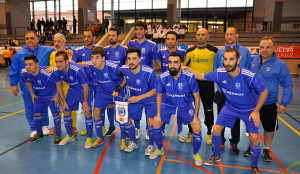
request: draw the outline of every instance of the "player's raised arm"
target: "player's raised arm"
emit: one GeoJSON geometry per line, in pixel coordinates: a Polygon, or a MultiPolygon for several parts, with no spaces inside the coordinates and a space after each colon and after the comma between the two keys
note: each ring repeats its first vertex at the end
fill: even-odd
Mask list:
{"type": "Polygon", "coordinates": [[[196,79],[201,80],[207,80],[204,78],[204,74],[201,73],[192,69],[187,66],[183,66],[182,68],[183,70],[187,70],[191,72],[195,75],[196,79]]]}

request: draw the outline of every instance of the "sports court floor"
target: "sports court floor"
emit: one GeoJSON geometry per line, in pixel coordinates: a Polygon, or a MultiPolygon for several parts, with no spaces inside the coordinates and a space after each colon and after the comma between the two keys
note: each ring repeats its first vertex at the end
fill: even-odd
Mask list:
{"type": "MultiPolygon", "coordinates": [[[[168,153],[154,160],[150,160],[143,154],[148,142],[144,138],[145,118],[141,121],[142,133],[140,141],[140,148],[131,153],[127,153],[119,150],[119,145],[120,133],[118,129],[112,137],[105,138],[105,143],[99,148],[84,150],[85,137],[78,135],[75,142],[62,146],[57,146],[53,145],[53,140],[54,136],[50,135],[43,140],[32,143],[27,142],[30,133],[28,124],[26,120],[22,98],[21,96],[15,97],[10,90],[7,70],[0,69],[0,174],[37,174],[41,173],[46,174],[55,173],[59,174],[64,173],[84,173],[88,174],[93,173],[114,174],[118,173],[125,174],[152,174],[159,173],[163,174],[196,173],[223,173],[227,174],[246,173],[250,173],[250,168],[251,159],[243,156],[243,152],[247,149],[249,140],[245,133],[245,128],[244,123],[241,123],[241,139],[239,146],[241,153],[238,155],[233,155],[229,148],[230,131],[226,129],[226,136],[227,140],[225,148],[221,150],[222,161],[213,166],[204,166],[198,167],[193,164],[192,149],[192,144],[180,143],[177,137],[176,117],[172,119],[171,124],[166,126],[166,134],[163,144],[168,153]]],[[[287,115],[289,114],[300,122],[300,78],[293,78],[294,86],[293,90],[294,94],[294,99],[288,108],[287,112],[283,114],[279,114],[279,130],[275,133],[275,137],[271,146],[271,153],[273,158],[273,162],[264,162],[261,157],[258,165],[262,173],[281,173],[300,174],[300,124],[287,115]]],[[[204,124],[203,108],[201,106],[200,111],[200,118],[202,121],[202,133],[203,139],[200,154],[204,161],[212,154],[211,146],[205,145],[206,137],[206,128],[204,124]]],[[[77,123],[78,131],[83,130],[85,126],[83,113],[78,115],[77,123]]],[[[185,136],[188,130],[187,126],[182,126],[185,136]]],[[[262,127],[260,130],[260,142],[263,142],[262,131],[262,127]]],[[[51,116],[49,128],[53,128],[53,121],[51,116]]],[[[62,138],[66,133],[63,125],[63,129],[62,138]]],[[[108,130],[108,121],[106,118],[106,127],[108,130]]],[[[92,138],[96,137],[95,130],[92,138]]],[[[216,105],[215,107],[215,119],[216,117],[216,105]]]]}

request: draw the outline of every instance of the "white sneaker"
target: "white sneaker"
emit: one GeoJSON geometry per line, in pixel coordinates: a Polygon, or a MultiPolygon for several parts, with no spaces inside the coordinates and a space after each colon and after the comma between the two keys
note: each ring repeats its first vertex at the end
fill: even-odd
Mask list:
{"type": "Polygon", "coordinates": [[[149,156],[149,159],[155,159],[159,156],[164,154],[164,150],[163,147],[160,151],[158,148],[149,156]]]}
{"type": "Polygon", "coordinates": [[[71,137],[70,137],[67,135],[64,139],[60,141],[58,145],[66,145],[67,143],[75,141],[74,135],[71,137]]]}
{"type": "Polygon", "coordinates": [[[148,145],[146,149],[145,150],[145,155],[147,155],[148,156],[152,154],[154,150],[154,146],[152,145],[148,145]]]}
{"type": "Polygon", "coordinates": [[[181,131],[178,135],[178,138],[180,142],[184,142],[185,140],[185,138],[182,132],[181,131]]]}
{"type": "Polygon", "coordinates": [[[135,143],[132,141],[131,140],[129,144],[124,151],[129,152],[131,152],[136,149],[139,148],[139,145],[135,143]]]}
{"type": "Polygon", "coordinates": [[[47,126],[43,126],[42,129],[43,135],[49,135],[50,132],[47,126]]]}
{"type": "Polygon", "coordinates": [[[140,139],[140,134],[141,128],[139,129],[135,128],[135,133],[136,139],[140,139]]]}
{"type": "Polygon", "coordinates": [[[147,140],[148,142],[149,138],[149,134],[147,129],[145,129],[145,140],[147,140]]]}
{"type": "Polygon", "coordinates": [[[37,131],[32,131],[30,135],[31,139],[36,133],[37,135],[37,131]]]}
{"type": "Polygon", "coordinates": [[[193,155],[195,165],[200,166],[202,165],[203,161],[200,155],[199,154],[198,152],[196,155],[193,155]]]}

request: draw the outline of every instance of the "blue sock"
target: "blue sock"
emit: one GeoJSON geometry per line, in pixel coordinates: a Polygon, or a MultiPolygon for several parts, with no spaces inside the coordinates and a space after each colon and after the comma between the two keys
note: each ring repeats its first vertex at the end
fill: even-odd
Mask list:
{"type": "Polygon", "coordinates": [[[161,150],[162,148],[162,137],[161,128],[155,129],[154,127],[153,133],[154,131],[154,136],[155,144],[156,144],[158,149],[161,150]]]}
{"type": "Polygon", "coordinates": [[[154,139],[153,128],[154,130],[153,126],[148,126],[149,142],[149,145],[154,145],[154,139]]]}
{"type": "Polygon", "coordinates": [[[201,146],[202,138],[201,131],[199,134],[193,133],[193,153],[195,156],[198,152],[201,146]]]}
{"type": "Polygon", "coordinates": [[[135,127],[136,129],[140,129],[140,120],[134,120],[135,127]]]}
{"type": "Polygon", "coordinates": [[[90,117],[85,117],[85,121],[87,132],[87,136],[88,138],[92,138],[93,128],[93,117],[92,116],[90,117]]]}
{"type": "Polygon", "coordinates": [[[57,115],[54,116],[53,114],[54,125],[55,127],[55,135],[60,135],[61,122],[61,118],[59,114],[57,115]]]}
{"type": "Polygon", "coordinates": [[[220,148],[222,141],[221,133],[219,136],[217,136],[213,134],[212,137],[213,151],[216,156],[220,156],[220,150],[221,146],[220,148]]]}
{"type": "Polygon", "coordinates": [[[128,135],[131,141],[135,142],[133,143],[137,143],[137,141],[135,135],[135,129],[132,123],[128,125],[125,125],[126,132],[128,135]]]}
{"type": "Polygon", "coordinates": [[[95,120],[94,123],[95,121],[95,126],[97,137],[102,138],[100,139],[104,139],[102,129],[102,124],[103,124],[101,119],[99,120],[95,120]]]}
{"type": "Polygon", "coordinates": [[[261,149],[260,144],[257,146],[250,145],[251,157],[251,166],[255,165],[256,167],[257,165],[259,160],[260,152],[261,154],[261,149]]]}
{"type": "Polygon", "coordinates": [[[161,132],[164,132],[165,130],[165,123],[163,123],[161,127],[161,132]]]}
{"type": "Polygon", "coordinates": [[[102,123],[103,125],[101,126],[105,126],[105,110],[102,110],[101,113],[101,117],[102,123]]]}
{"type": "Polygon", "coordinates": [[[68,135],[70,136],[68,137],[72,137],[73,136],[72,129],[72,119],[71,115],[67,115],[65,116],[64,117],[65,127],[68,135]]]}
{"type": "Polygon", "coordinates": [[[42,135],[43,134],[42,129],[42,116],[33,116],[34,122],[36,129],[38,135],[42,135]]]}
{"type": "Polygon", "coordinates": [[[182,133],[182,126],[183,122],[182,117],[177,116],[177,125],[178,133],[179,135],[181,131],[182,133]]]}
{"type": "Polygon", "coordinates": [[[124,125],[120,125],[121,132],[121,136],[120,139],[125,139],[126,137],[126,130],[124,125]]]}
{"type": "Polygon", "coordinates": [[[114,107],[112,108],[107,108],[107,113],[110,126],[110,127],[114,127],[114,107]]]}

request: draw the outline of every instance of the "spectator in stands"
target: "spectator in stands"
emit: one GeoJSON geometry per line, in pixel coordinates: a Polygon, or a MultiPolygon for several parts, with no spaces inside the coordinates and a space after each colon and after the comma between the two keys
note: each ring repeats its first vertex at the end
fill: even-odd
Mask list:
{"type": "Polygon", "coordinates": [[[5,61],[6,69],[10,69],[9,68],[11,65],[10,52],[7,48],[7,46],[5,46],[5,48],[2,53],[3,57],[5,61]]]}
{"type": "Polygon", "coordinates": [[[77,20],[75,16],[73,16],[73,34],[76,34],[77,20]]]}
{"type": "Polygon", "coordinates": [[[152,39],[153,37],[153,30],[150,24],[148,22],[147,28],[147,32],[145,36],[147,39],[152,39]]]}
{"type": "Polygon", "coordinates": [[[168,30],[164,27],[162,27],[162,30],[165,35],[167,34],[168,30]]]}
{"type": "Polygon", "coordinates": [[[35,23],[33,18],[30,23],[30,30],[35,30],[35,23]]]}
{"type": "Polygon", "coordinates": [[[124,33],[124,26],[125,22],[122,16],[121,15],[119,22],[119,26],[121,34],[122,33],[124,33]]]}
{"type": "Polygon", "coordinates": [[[94,31],[94,26],[93,28],[92,24],[90,24],[89,27],[90,30],[94,31]]]}
{"type": "Polygon", "coordinates": [[[44,33],[46,28],[45,27],[46,23],[43,17],[41,23],[41,24],[43,27],[42,33],[43,32],[44,33]]]}
{"type": "Polygon", "coordinates": [[[18,40],[15,38],[11,41],[11,46],[18,46],[19,44],[18,40]]]}
{"type": "MultiPolygon", "coordinates": [[[[46,19],[45,28],[47,30],[49,30],[50,24],[48,19],[46,19]]],[[[45,33],[45,30],[44,31],[45,33]]]]}
{"type": "Polygon", "coordinates": [[[61,18],[59,18],[58,23],[58,29],[62,29],[63,27],[63,20],[62,22],[61,18]]]}
{"type": "Polygon", "coordinates": [[[49,26],[52,30],[54,25],[54,20],[53,22],[52,18],[50,18],[49,22],[49,26]]]}
{"type": "Polygon", "coordinates": [[[6,45],[9,46],[11,46],[11,42],[12,42],[10,38],[8,36],[7,42],[6,40],[6,45]]]}
{"type": "Polygon", "coordinates": [[[154,30],[153,36],[153,40],[152,38],[153,42],[155,42],[157,44],[160,42],[159,37],[159,33],[157,33],[157,30],[154,30]]]}
{"type": "Polygon", "coordinates": [[[179,40],[180,38],[184,39],[185,34],[185,30],[181,24],[178,34],[179,36],[179,40]]]}
{"type": "Polygon", "coordinates": [[[47,38],[46,37],[44,33],[42,33],[40,37],[40,39],[39,44],[44,45],[45,45],[45,42],[47,38]]]}
{"type": "Polygon", "coordinates": [[[57,30],[58,28],[58,22],[56,16],[54,19],[54,29],[57,30]]]}
{"type": "Polygon", "coordinates": [[[155,30],[156,28],[156,23],[153,23],[152,28],[153,29],[155,30]]]}
{"type": "Polygon", "coordinates": [[[164,42],[166,38],[166,36],[164,32],[162,31],[164,30],[160,30],[159,34],[158,32],[159,39],[159,43],[165,44],[164,43],[164,42]]]}
{"type": "Polygon", "coordinates": [[[70,31],[68,29],[66,35],[66,40],[68,40],[68,41],[72,40],[72,35],[70,31]]]}
{"type": "Polygon", "coordinates": [[[98,23],[96,23],[96,27],[94,27],[95,34],[96,38],[99,34],[100,32],[100,25],[99,27],[98,23]]]}
{"type": "Polygon", "coordinates": [[[109,21],[106,16],[105,19],[104,19],[102,24],[104,27],[106,33],[108,31],[109,21]]]}
{"type": "Polygon", "coordinates": [[[40,19],[38,19],[37,22],[37,29],[38,35],[41,35],[42,31],[41,33],[41,24],[42,26],[40,19]]]}
{"type": "Polygon", "coordinates": [[[12,48],[11,46],[10,51],[10,59],[12,60],[14,56],[14,55],[16,52],[15,48],[12,48]]]}
{"type": "Polygon", "coordinates": [[[178,35],[179,33],[179,29],[176,25],[173,29],[173,31],[175,31],[178,35]]]}
{"type": "Polygon", "coordinates": [[[167,30],[167,32],[172,31],[173,31],[171,27],[169,26],[167,30]]]}
{"type": "Polygon", "coordinates": [[[174,26],[173,24],[173,29],[177,28],[177,30],[180,26],[178,22],[175,22],[174,26]]]}
{"type": "Polygon", "coordinates": [[[67,26],[66,28],[68,22],[67,21],[63,16],[62,26],[63,24],[63,30],[66,30],[67,26]]]}

